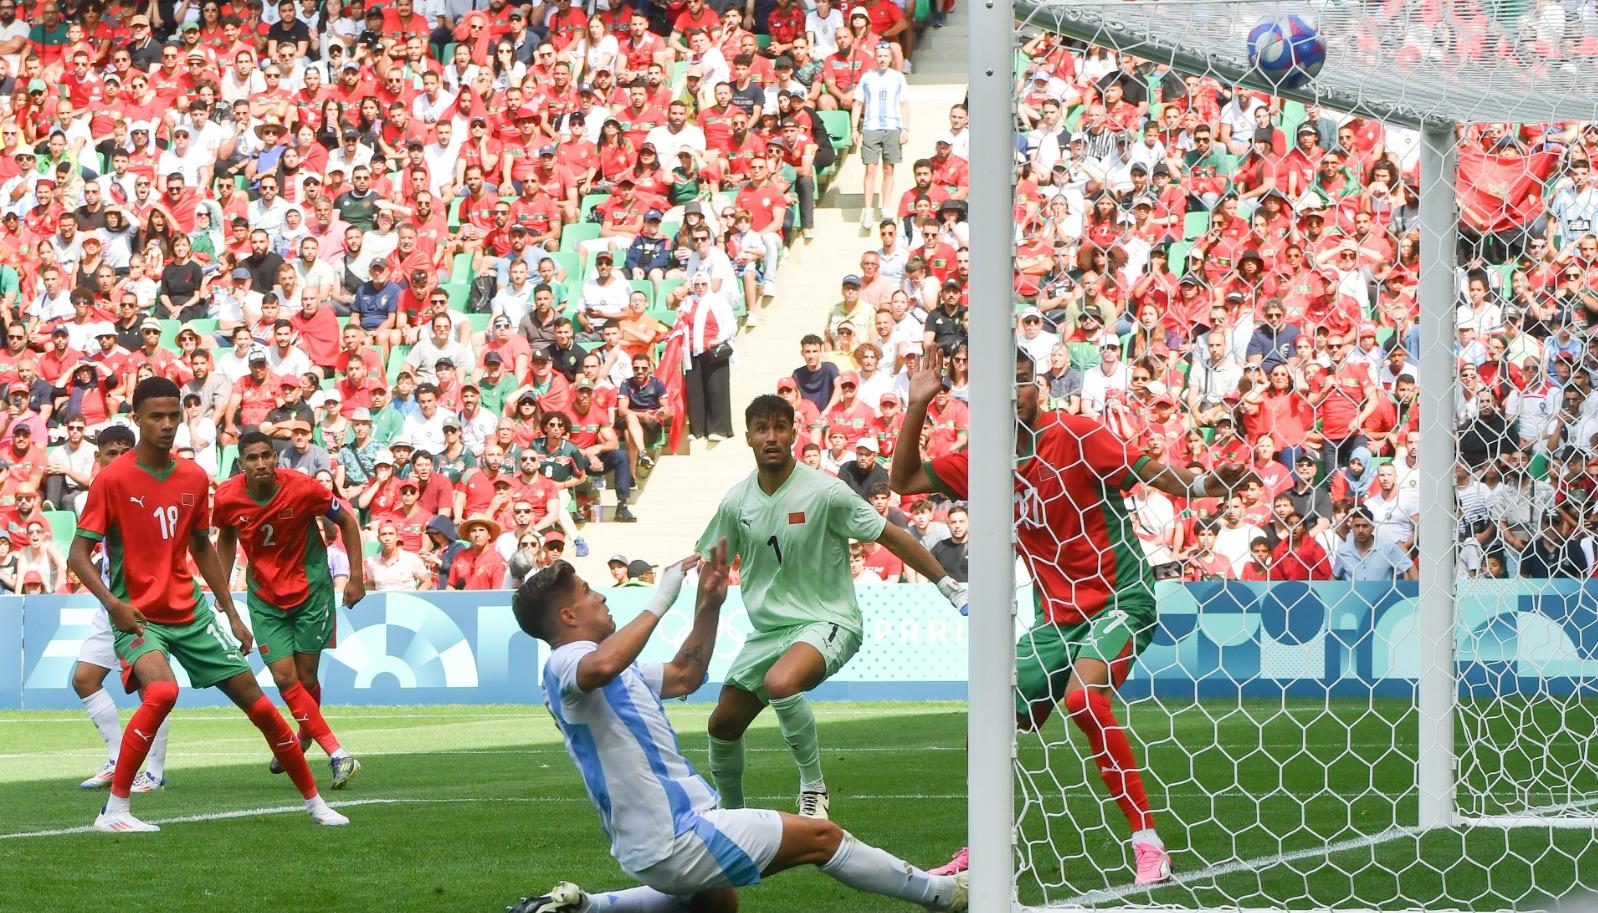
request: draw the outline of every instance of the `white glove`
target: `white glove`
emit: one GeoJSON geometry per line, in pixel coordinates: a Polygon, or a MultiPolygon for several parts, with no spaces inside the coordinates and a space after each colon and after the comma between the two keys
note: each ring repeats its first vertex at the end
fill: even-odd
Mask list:
{"type": "Polygon", "coordinates": [[[660,575],[654,594],[645,606],[645,611],[651,612],[658,618],[664,615],[676,601],[686,577],[686,570],[682,562],[677,562],[666,567],[660,575]]]}
{"type": "Polygon", "coordinates": [[[962,616],[968,616],[969,608],[968,588],[966,584],[959,583],[949,576],[945,576],[936,583],[941,594],[959,611],[962,616]]]}

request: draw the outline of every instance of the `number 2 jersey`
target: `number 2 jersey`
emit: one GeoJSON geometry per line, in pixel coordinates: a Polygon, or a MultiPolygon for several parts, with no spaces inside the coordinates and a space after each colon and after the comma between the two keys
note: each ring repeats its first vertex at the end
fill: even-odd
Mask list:
{"type": "Polygon", "coordinates": [[[236,529],[247,564],[247,581],[250,595],[281,611],[299,607],[310,597],[315,586],[330,596],[332,584],[324,542],[316,526],[316,517],[336,518],[341,509],[330,492],[312,477],[296,470],[277,468],[275,494],[264,503],[250,496],[243,473],[218,485],[213,508],[216,525],[236,529]]]}
{"type": "Polygon", "coordinates": [[[728,540],[729,557],[740,556],[740,588],[752,627],[760,633],[809,623],[834,623],[858,634],[864,631],[849,565],[849,540],[876,541],[887,522],[870,504],[837,478],[799,463],[776,492],[768,496],[760,489],[758,473],[753,473],[728,491],[697,545],[698,554],[708,554],[722,536],[728,540]]]}
{"type": "MultiPolygon", "coordinates": [[[[1121,441],[1096,420],[1062,413],[1049,413],[1036,429],[1032,453],[1023,455],[1015,471],[1017,534],[1020,551],[1031,576],[1040,621],[1074,625],[1097,615],[1117,601],[1153,604],[1153,577],[1125,506],[1122,493],[1138,481],[1135,470],[1149,458],[1121,441]]],[[[935,487],[952,498],[969,499],[969,453],[962,451],[933,459],[923,465],[935,487]]]]}
{"type": "Polygon", "coordinates": [[[200,586],[190,569],[189,547],[192,534],[210,532],[209,477],[192,461],[175,457],[166,469],[158,470],[137,462],[137,450],[130,450],[105,467],[91,482],[75,535],[104,543],[107,585],[113,594],[131,604],[150,622],[175,625],[190,623],[203,602],[200,586]]]}

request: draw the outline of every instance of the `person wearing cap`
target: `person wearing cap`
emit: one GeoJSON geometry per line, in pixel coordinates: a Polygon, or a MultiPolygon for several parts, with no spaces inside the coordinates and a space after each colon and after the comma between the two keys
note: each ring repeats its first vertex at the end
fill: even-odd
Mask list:
{"type": "Polygon", "coordinates": [[[661,229],[664,213],[659,208],[651,208],[644,213],[642,229],[632,240],[626,252],[622,269],[626,277],[632,280],[645,280],[662,281],[674,266],[673,251],[674,239],[665,236],[661,229]]]}
{"type": "Polygon", "coordinates": [[[501,533],[500,524],[491,518],[484,516],[474,516],[461,523],[460,531],[470,546],[456,556],[449,572],[448,585],[451,590],[487,590],[500,588],[507,572],[505,560],[492,545],[501,533]]]}
{"type": "Polygon", "coordinates": [[[592,275],[583,284],[579,297],[578,322],[582,328],[584,338],[595,338],[601,329],[626,315],[632,286],[615,270],[613,252],[608,249],[601,249],[594,254],[592,275]]]}
{"type": "Polygon", "coordinates": [[[363,563],[366,580],[373,592],[413,591],[430,588],[432,584],[432,574],[417,553],[400,547],[399,525],[391,519],[384,518],[376,525],[379,552],[365,559],[363,563]]]}
{"type": "Polygon", "coordinates": [[[888,482],[888,473],[881,463],[881,447],[875,434],[865,434],[853,442],[856,459],[839,465],[837,476],[860,497],[868,500],[870,492],[878,485],[886,486],[888,482]]]}
{"type": "Polygon", "coordinates": [[[835,400],[822,414],[822,420],[831,433],[840,430],[844,432],[846,444],[852,448],[856,442],[868,435],[877,412],[871,405],[860,400],[858,394],[860,379],[858,372],[851,370],[842,372],[837,379],[835,400]]]}
{"type": "Polygon", "coordinates": [[[1037,307],[1029,306],[1023,310],[1019,319],[1020,327],[1016,335],[1016,345],[1028,354],[1040,370],[1048,363],[1049,355],[1060,341],[1060,337],[1046,328],[1042,312],[1037,307]]]}

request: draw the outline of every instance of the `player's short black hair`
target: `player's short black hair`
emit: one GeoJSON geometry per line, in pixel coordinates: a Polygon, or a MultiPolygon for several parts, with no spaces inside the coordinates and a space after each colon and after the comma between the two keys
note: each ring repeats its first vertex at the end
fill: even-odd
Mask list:
{"type": "Polygon", "coordinates": [[[754,398],[745,409],[745,427],[752,425],[758,419],[785,419],[792,425],[795,421],[796,414],[793,405],[777,394],[763,394],[754,398]]]}
{"type": "Polygon", "coordinates": [[[103,449],[112,445],[121,444],[131,447],[135,445],[135,436],[132,430],[126,426],[118,424],[108,426],[100,430],[95,439],[96,449],[103,449]]]}
{"type": "Polygon", "coordinates": [[[148,399],[169,398],[181,400],[181,392],[177,384],[168,378],[157,376],[152,376],[138,382],[134,391],[132,401],[134,411],[137,412],[142,404],[148,399]]]}
{"type": "Polygon", "coordinates": [[[241,434],[237,444],[237,452],[242,455],[246,448],[255,444],[266,444],[269,448],[273,446],[273,439],[265,433],[258,430],[250,430],[241,434]]]}
{"type": "Polygon", "coordinates": [[[513,595],[512,610],[520,628],[529,635],[550,642],[555,633],[555,614],[575,590],[578,579],[575,567],[563,560],[556,560],[550,565],[534,574],[519,586],[513,595]]]}

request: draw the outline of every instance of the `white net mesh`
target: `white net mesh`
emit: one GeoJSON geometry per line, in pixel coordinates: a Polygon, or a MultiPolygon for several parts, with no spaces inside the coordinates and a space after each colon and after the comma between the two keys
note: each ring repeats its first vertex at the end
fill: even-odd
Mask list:
{"type": "Polygon", "coordinates": [[[1598,187],[1589,158],[1598,147],[1598,93],[1585,62],[1598,54],[1594,5],[1574,3],[1056,3],[1027,5],[1016,40],[1016,329],[1042,380],[1034,452],[1022,454],[1019,547],[1039,610],[1017,648],[1018,686],[1036,727],[1017,736],[1017,895],[1023,905],[1383,909],[1532,907],[1594,882],[1598,765],[1592,749],[1597,675],[1598,410],[1589,370],[1598,370],[1598,187]],[[1418,710],[1424,658],[1417,556],[1455,553],[1452,754],[1423,751],[1423,732],[1442,732],[1418,710]],[[1260,19],[1293,14],[1313,22],[1326,42],[1325,68],[1290,98],[1275,94],[1250,64],[1246,37],[1260,19]],[[1450,285],[1453,338],[1428,338],[1419,330],[1420,212],[1433,193],[1456,199],[1458,240],[1450,285]],[[1233,460],[1252,470],[1230,499],[1193,499],[1125,481],[1145,458],[1202,472],[1233,460]],[[1458,467],[1421,480],[1419,402],[1452,402],[1458,467]],[[1419,122],[1458,122],[1458,186],[1420,186],[1419,122]],[[1418,768],[1442,763],[1452,787],[1452,826],[1422,829],[1418,768]],[[1145,827],[1168,849],[1172,879],[1156,886],[1133,885],[1134,873],[1160,874],[1145,827]],[[1423,516],[1455,517],[1458,534],[1423,541],[1423,516]],[[1423,385],[1420,363],[1440,347],[1453,370],[1423,385]]]}

